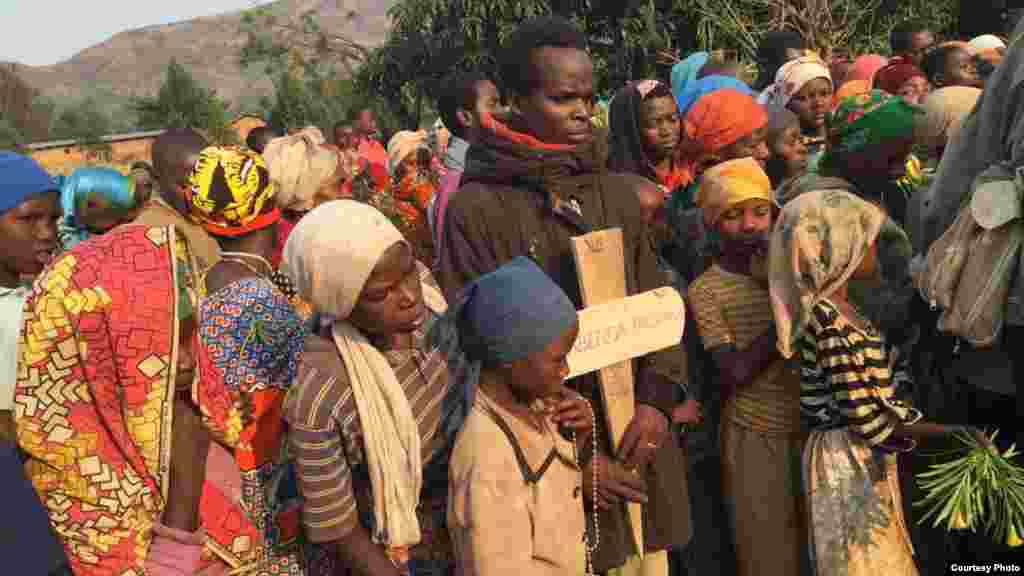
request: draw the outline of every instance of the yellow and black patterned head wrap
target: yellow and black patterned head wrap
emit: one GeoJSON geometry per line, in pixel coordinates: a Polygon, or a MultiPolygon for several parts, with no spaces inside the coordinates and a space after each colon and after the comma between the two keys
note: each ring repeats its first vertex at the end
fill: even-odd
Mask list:
{"type": "Polygon", "coordinates": [[[214,146],[205,148],[200,154],[190,175],[189,182],[188,201],[192,218],[202,225],[208,232],[216,236],[241,236],[272,225],[280,219],[281,214],[274,201],[275,190],[270,181],[268,170],[261,156],[246,149],[214,146]]]}

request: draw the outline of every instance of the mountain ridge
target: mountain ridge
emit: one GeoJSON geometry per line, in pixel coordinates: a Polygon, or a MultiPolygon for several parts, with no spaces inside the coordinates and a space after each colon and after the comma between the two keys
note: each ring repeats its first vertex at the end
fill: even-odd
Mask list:
{"type": "MultiPolygon", "coordinates": [[[[158,90],[168,63],[173,59],[190,70],[195,79],[239,108],[273,92],[273,85],[260,66],[241,69],[238,56],[247,39],[242,29],[243,10],[164,24],[144,26],[120,32],[105,40],[82,50],[67,60],[52,65],[38,66],[10,63],[18,75],[43,95],[61,101],[95,98],[108,104],[126,101],[133,96],[151,96],[158,90]]],[[[387,12],[398,0],[279,0],[265,5],[280,17],[295,21],[312,9],[321,27],[343,35],[370,48],[384,42],[389,26],[387,12]]]]}

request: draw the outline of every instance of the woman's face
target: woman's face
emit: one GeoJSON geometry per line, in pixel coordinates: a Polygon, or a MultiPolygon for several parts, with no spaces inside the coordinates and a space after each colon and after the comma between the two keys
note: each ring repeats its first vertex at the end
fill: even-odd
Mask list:
{"type": "Polygon", "coordinates": [[[793,97],[787,107],[799,117],[803,130],[809,132],[821,130],[825,126],[826,116],[830,110],[834,91],[832,83],[828,78],[818,78],[806,83],[793,97]]]}
{"type": "Polygon", "coordinates": [[[645,151],[648,157],[657,162],[670,158],[678,144],[681,130],[681,124],[676,103],[672,97],[659,97],[642,102],[640,113],[640,126],[643,135],[645,151]]]}
{"type": "Polygon", "coordinates": [[[751,199],[733,206],[722,215],[718,223],[718,228],[722,236],[723,244],[734,249],[750,249],[758,247],[770,230],[772,222],[772,205],[769,201],[761,199],[751,199]]]}
{"type": "Polygon", "coordinates": [[[747,136],[729,145],[722,149],[716,154],[715,163],[725,162],[731,160],[745,158],[754,158],[761,166],[763,170],[766,166],[767,162],[771,155],[767,142],[767,125],[755,130],[747,136]]]}
{"type": "Polygon", "coordinates": [[[808,151],[804,143],[799,124],[794,124],[785,128],[776,140],[772,143],[771,154],[782,162],[785,169],[786,178],[801,174],[807,167],[808,151]]]}
{"type": "Polygon", "coordinates": [[[544,47],[532,51],[525,65],[531,67],[536,86],[530,94],[513,96],[513,102],[529,133],[545,143],[564,145],[578,145],[591,141],[593,128],[591,121],[594,105],[593,65],[587,52],[573,48],[544,47]]]}
{"type": "Polygon", "coordinates": [[[533,354],[527,358],[510,364],[505,367],[503,377],[520,401],[527,403],[540,399],[558,397],[564,392],[564,382],[569,373],[567,357],[575,342],[579,331],[578,323],[576,323],[541,351],[533,354]]]}
{"type": "Polygon", "coordinates": [[[903,97],[907,102],[917,105],[921,105],[929,93],[931,88],[930,83],[923,77],[917,76],[906,81],[900,88],[897,95],[903,97]]]}
{"type": "Polygon", "coordinates": [[[387,250],[378,262],[364,286],[349,318],[350,322],[368,334],[383,336],[411,333],[421,326],[425,318],[425,308],[420,280],[420,273],[411,249],[405,242],[399,242],[387,250]]]}

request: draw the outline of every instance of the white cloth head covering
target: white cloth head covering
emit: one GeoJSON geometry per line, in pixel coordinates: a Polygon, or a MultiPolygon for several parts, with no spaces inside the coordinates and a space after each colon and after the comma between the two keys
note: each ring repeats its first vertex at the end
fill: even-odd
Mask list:
{"type": "Polygon", "coordinates": [[[340,157],[336,152],[324,146],[326,141],[320,130],[315,127],[308,127],[292,135],[273,139],[267,145],[262,155],[267,165],[271,181],[276,189],[276,200],[279,207],[284,210],[306,211],[313,208],[316,194],[319,190],[340,177],[339,167],[340,157]]]}
{"type": "Polygon", "coordinates": [[[826,64],[816,55],[807,55],[788,62],[779,69],[776,75],[774,83],[765,90],[759,98],[759,102],[766,105],[770,104],[785,107],[808,82],[820,78],[824,78],[832,81],[830,70],[826,64]]]}
{"type": "Polygon", "coordinates": [[[995,35],[987,34],[976,37],[969,42],[968,41],[968,46],[977,53],[978,53],[988,50],[1005,49],[1006,45],[1004,41],[995,35]]]}
{"type": "MultiPolygon", "coordinates": [[[[292,279],[298,292],[316,311],[333,317],[332,336],[347,372],[363,430],[367,464],[373,494],[375,524],[372,540],[390,547],[411,546],[421,541],[421,531],[416,512],[422,485],[422,464],[420,432],[408,399],[387,360],[348,319],[368,278],[385,252],[397,243],[404,242],[402,235],[386,217],[371,206],[351,200],[326,202],[302,218],[290,234],[284,250],[284,270],[292,279]]],[[[424,283],[424,302],[437,313],[445,312],[444,298],[424,283]]]]}

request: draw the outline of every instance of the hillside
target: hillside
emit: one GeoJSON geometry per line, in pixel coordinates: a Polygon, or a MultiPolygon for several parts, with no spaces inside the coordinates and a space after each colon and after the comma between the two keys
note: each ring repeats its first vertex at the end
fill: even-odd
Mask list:
{"type": "MultiPolygon", "coordinates": [[[[258,67],[244,71],[238,66],[238,55],[247,38],[240,30],[241,13],[236,12],[163,25],[146,27],[122,32],[101,43],[81,51],[69,60],[50,66],[15,66],[18,74],[42,93],[59,101],[94,96],[109,104],[126,100],[133,95],[151,95],[159,88],[166,66],[172,58],[190,69],[195,78],[208,87],[216,89],[219,95],[237,104],[252,102],[271,91],[271,84],[258,67]]],[[[387,11],[397,0],[280,0],[272,3],[272,9],[280,15],[295,18],[311,9],[316,9],[321,27],[347,36],[370,47],[384,41],[388,28],[387,11]]]]}

